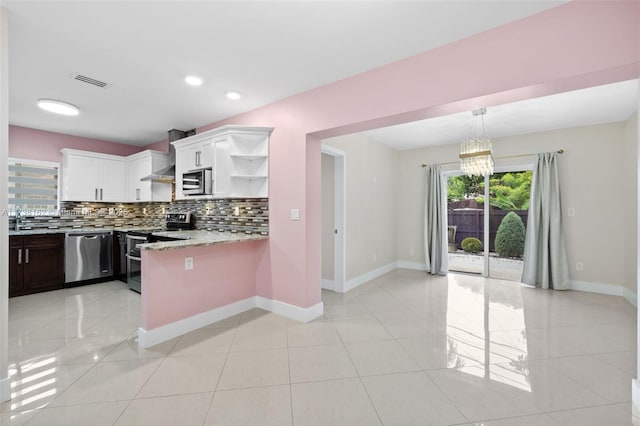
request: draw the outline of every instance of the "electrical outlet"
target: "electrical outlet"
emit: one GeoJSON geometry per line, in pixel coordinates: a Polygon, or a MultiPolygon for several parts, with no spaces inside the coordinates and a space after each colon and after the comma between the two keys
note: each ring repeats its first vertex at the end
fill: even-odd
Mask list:
{"type": "Polygon", "coordinates": [[[568,208],[567,212],[569,217],[574,217],[575,215],[575,208],[568,208]]]}
{"type": "Polygon", "coordinates": [[[184,261],[185,269],[186,270],[192,270],[194,266],[193,257],[186,257],[184,261]]]}
{"type": "Polygon", "coordinates": [[[237,207],[234,207],[234,214],[235,216],[239,216],[240,214],[240,210],[239,206],[235,206],[237,207]]]}
{"type": "Polygon", "coordinates": [[[290,211],[291,216],[291,220],[295,221],[299,221],[300,219],[300,209],[291,209],[291,213],[290,211]]]}
{"type": "Polygon", "coordinates": [[[578,271],[582,271],[584,270],[584,266],[583,262],[576,262],[576,270],[578,271]]]}
{"type": "Polygon", "coordinates": [[[412,247],[409,251],[409,255],[412,256],[414,256],[415,252],[413,248],[412,247]]]}

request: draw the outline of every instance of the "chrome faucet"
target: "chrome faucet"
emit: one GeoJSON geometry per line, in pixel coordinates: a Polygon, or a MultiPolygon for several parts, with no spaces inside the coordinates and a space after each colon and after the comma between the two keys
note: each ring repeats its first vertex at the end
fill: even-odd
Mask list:
{"type": "Polygon", "coordinates": [[[16,209],[15,214],[15,221],[14,230],[19,231],[20,229],[20,210],[18,209],[16,209]]]}

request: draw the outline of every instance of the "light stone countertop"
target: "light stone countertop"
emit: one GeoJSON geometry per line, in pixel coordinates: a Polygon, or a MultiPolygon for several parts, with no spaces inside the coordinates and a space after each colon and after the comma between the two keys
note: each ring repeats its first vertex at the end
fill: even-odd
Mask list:
{"type": "Polygon", "coordinates": [[[248,241],[265,240],[269,238],[268,235],[226,232],[212,231],[195,230],[193,231],[181,231],[159,232],[153,232],[153,235],[166,237],[179,238],[181,239],[176,241],[159,242],[143,244],[137,246],[142,250],[155,250],[153,251],[176,249],[188,247],[205,246],[209,245],[233,243],[248,241]]]}

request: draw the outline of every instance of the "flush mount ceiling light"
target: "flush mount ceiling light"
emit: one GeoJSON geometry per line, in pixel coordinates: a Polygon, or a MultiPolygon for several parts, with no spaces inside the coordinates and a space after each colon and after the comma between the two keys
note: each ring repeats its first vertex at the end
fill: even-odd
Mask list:
{"type": "Polygon", "coordinates": [[[226,97],[231,100],[237,100],[241,98],[241,97],[240,93],[234,91],[230,91],[226,93],[226,97]]]}
{"type": "Polygon", "coordinates": [[[190,75],[185,77],[185,82],[190,85],[193,86],[198,86],[202,85],[203,81],[202,78],[192,75],[190,75]]]}
{"type": "Polygon", "coordinates": [[[38,105],[40,108],[50,112],[58,114],[71,116],[75,116],[79,114],[79,109],[73,105],[68,103],[56,100],[48,99],[38,99],[38,105]]]}
{"type": "Polygon", "coordinates": [[[461,146],[461,151],[459,155],[461,168],[467,176],[482,176],[493,173],[494,167],[494,162],[492,154],[492,144],[487,134],[484,122],[484,116],[486,113],[486,108],[482,108],[477,110],[472,110],[471,137],[462,141],[461,146]]]}

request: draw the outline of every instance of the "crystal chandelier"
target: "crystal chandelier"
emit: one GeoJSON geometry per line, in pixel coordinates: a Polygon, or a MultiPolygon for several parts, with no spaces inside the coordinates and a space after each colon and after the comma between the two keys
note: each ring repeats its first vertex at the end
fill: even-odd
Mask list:
{"type": "Polygon", "coordinates": [[[466,175],[473,176],[482,176],[493,173],[494,167],[494,163],[492,153],[492,144],[487,134],[484,122],[484,114],[486,114],[486,108],[482,108],[477,110],[473,110],[471,137],[462,141],[461,146],[461,151],[459,156],[461,169],[466,175]],[[475,117],[479,116],[479,120],[475,117]]]}

